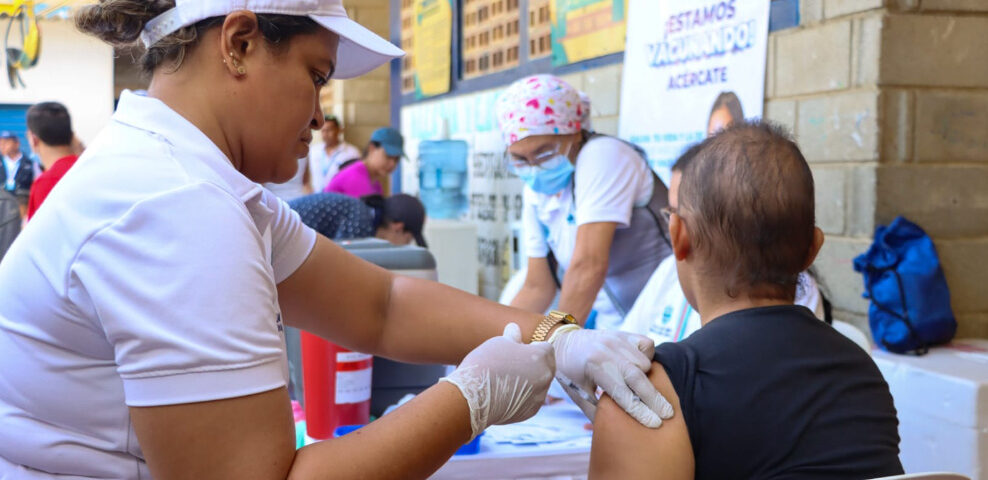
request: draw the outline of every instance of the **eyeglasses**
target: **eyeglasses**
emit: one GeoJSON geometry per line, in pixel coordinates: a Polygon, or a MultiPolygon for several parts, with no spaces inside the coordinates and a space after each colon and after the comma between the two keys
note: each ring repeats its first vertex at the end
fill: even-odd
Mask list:
{"type": "Polygon", "coordinates": [[[670,206],[661,208],[660,212],[665,221],[667,225],[670,223],[671,215],[675,214],[678,215],[678,209],[670,206]]]}
{"type": "MultiPolygon", "coordinates": [[[[510,168],[516,172],[530,168],[547,169],[555,166],[555,163],[549,164],[548,162],[557,157],[562,153],[563,147],[561,142],[556,142],[553,147],[544,150],[530,157],[508,153],[507,155],[510,168]]],[[[565,156],[568,156],[572,148],[572,142],[566,148],[565,156]]]]}

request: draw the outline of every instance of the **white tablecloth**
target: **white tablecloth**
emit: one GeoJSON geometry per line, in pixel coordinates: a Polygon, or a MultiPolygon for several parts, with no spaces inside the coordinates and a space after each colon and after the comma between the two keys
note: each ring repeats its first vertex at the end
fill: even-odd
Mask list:
{"type": "Polygon", "coordinates": [[[465,479],[480,480],[524,479],[581,480],[587,477],[592,432],[584,429],[587,419],[575,405],[567,402],[544,407],[537,415],[527,421],[514,425],[490,427],[481,439],[480,452],[474,455],[456,455],[431,478],[441,480],[465,479]],[[520,444],[527,436],[533,440],[537,437],[554,440],[548,443],[520,444]],[[503,443],[511,439],[513,443],[503,443]]]}

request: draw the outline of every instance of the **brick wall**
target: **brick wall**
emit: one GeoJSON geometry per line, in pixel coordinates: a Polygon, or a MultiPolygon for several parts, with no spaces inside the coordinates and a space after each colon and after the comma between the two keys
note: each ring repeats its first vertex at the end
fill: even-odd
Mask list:
{"type": "Polygon", "coordinates": [[[886,224],[900,214],[920,224],[934,238],[944,266],[962,336],[988,337],[988,297],[984,285],[988,279],[988,47],[983,34],[988,31],[988,0],[800,0],[801,26],[770,35],[765,116],[792,128],[811,166],[816,182],[818,224],[828,236],[816,265],[840,317],[866,327],[867,302],[861,298],[862,280],[851,268],[851,260],[869,246],[875,224],[886,224]]]}

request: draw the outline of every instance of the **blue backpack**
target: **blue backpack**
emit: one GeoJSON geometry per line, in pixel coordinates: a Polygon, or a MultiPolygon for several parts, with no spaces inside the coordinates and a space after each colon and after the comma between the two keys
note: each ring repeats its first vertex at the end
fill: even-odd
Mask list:
{"type": "Polygon", "coordinates": [[[931,345],[950,342],[956,332],[957,324],[951,308],[948,287],[932,240],[920,227],[902,217],[897,217],[890,225],[877,227],[873,244],[867,251],[854,259],[854,270],[863,274],[865,291],[863,297],[870,299],[869,322],[874,340],[883,349],[897,353],[914,352],[919,355],[925,354],[931,345]]]}

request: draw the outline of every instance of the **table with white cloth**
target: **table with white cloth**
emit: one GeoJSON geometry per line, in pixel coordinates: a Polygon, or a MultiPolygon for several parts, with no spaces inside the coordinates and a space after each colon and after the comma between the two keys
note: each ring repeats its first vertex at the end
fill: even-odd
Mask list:
{"type": "Polygon", "coordinates": [[[582,412],[570,402],[561,402],[545,406],[532,419],[513,425],[489,427],[481,438],[479,453],[471,455],[457,455],[430,478],[444,480],[462,479],[481,480],[519,480],[526,479],[578,480],[587,479],[592,432],[584,428],[588,421],[582,412]]]}

